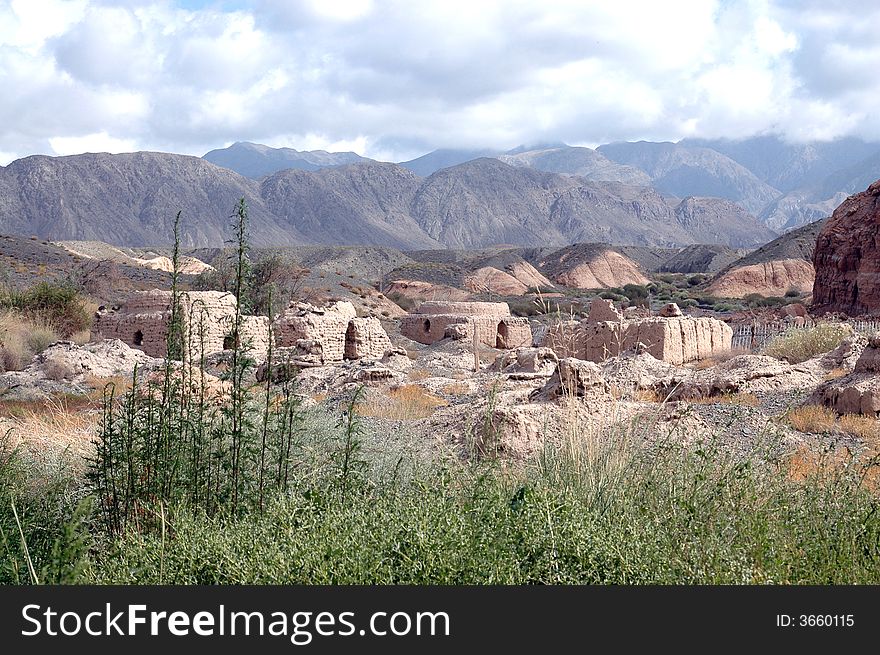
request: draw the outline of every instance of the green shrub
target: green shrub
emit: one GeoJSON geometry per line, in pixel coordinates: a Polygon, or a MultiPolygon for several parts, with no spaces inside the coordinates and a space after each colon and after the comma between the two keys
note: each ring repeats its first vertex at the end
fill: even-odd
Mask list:
{"type": "Polygon", "coordinates": [[[43,323],[56,331],[63,337],[68,337],[74,333],[89,329],[92,323],[92,317],[84,300],[72,285],[63,285],[41,282],[25,291],[8,290],[0,296],[0,305],[7,308],[14,309],[34,321],[43,323]]]}
{"type": "Polygon", "coordinates": [[[769,340],[763,349],[764,353],[770,356],[785,360],[791,363],[800,363],[818,355],[831,351],[835,348],[846,338],[852,335],[853,331],[849,325],[841,323],[824,323],[808,328],[790,328],[783,333],[769,340]]]}

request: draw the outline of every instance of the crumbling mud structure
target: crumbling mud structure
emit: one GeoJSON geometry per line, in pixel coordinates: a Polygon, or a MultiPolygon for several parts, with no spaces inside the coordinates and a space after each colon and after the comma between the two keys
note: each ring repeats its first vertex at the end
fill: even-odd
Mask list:
{"type": "Polygon", "coordinates": [[[295,349],[295,354],[312,357],[316,363],[322,364],[362,359],[380,359],[392,346],[391,341],[377,318],[358,318],[353,304],[347,301],[338,301],[321,308],[305,303],[293,303],[275,322],[274,331],[276,344],[281,347],[295,349]]]}
{"type": "Polygon", "coordinates": [[[532,346],[531,328],[527,319],[511,316],[509,307],[506,303],[426,301],[420,304],[413,312],[401,318],[401,334],[417,342],[429,345],[445,338],[464,340],[475,340],[492,348],[507,349],[532,346]]]}
{"type": "Polygon", "coordinates": [[[565,321],[549,328],[540,345],[551,347],[559,357],[573,357],[587,361],[600,362],[627,352],[646,352],[659,360],[677,365],[706,358],[713,354],[731,350],[733,331],[725,322],[713,318],[684,316],[674,303],[663,308],[659,315],[628,319],[618,312],[611,301],[598,299],[592,302],[588,318],[581,321],[565,321]]]}
{"type": "MultiPolygon", "coordinates": [[[[119,339],[129,345],[138,348],[153,357],[164,357],[167,352],[167,339],[172,310],[172,295],[170,291],[152,290],[133,293],[122,306],[109,309],[100,308],[95,319],[95,337],[99,339],[119,339]]],[[[217,291],[189,291],[180,293],[180,307],[187,337],[188,352],[194,357],[198,355],[203,344],[205,355],[232,348],[237,300],[233,294],[217,291]]],[[[241,342],[248,344],[254,353],[263,353],[267,350],[269,341],[269,321],[266,317],[244,316],[239,337],[241,342]]]]}
{"type": "MultiPolygon", "coordinates": [[[[276,319],[271,331],[275,345],[288,349],[288,355],[303,356],[316,364],[321,364],[368,358],[380,359],[393,345],[377,318],[357,318],[355,307],[349,302],[335,302],[323,308],[296,302],[276,319]]],[[[171,317],[172,296],[169,291],[154,290],[134,293],[122,306],[108,310],[100,308],[95,321],[95,338],[100,339],[119,339],[153,357],[163,357],[167,351],[168,328],[171,317]]],[[[215,291],[181,292],[181,306],[189,354],[198,358],[203,343],[205,356],[234,347],[233,332],[237,301],[233,294],[215,291]]],[[[268,349],[270,334],[269,318],[260,316],[243,316],[240,339],[258,358],[264,356],[268,349]]]]}

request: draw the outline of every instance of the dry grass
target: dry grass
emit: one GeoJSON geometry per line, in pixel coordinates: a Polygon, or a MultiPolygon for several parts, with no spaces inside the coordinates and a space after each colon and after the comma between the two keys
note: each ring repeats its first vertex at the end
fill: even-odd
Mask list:
{"type": "Polygon", "coordinates": [[[841,378],[847,375],[847,370],[840,368],[835,368],[830,371],[823,377],[823,381],[829,381],[841,378]]]}
{"type": "Polygon", "coordinates": [[[849,325],[843,324],[823,323],[810,328],[793,328],[771,339],[763,348],[764,354],[793,363],[801,363],[817,355],[829,352],[838,346],[846,338],[853,334],[853,330],[849,325]]]}
{"type": "Polygon", "coordinates": [[[634,390],[633,399],[639,402],[656,403],[663,403],[666,399],[666,395],[656,390],[648,389],[634,390]]]}
{"type": "Polygon", "coordinates": [[[867,441],[871,441],[877,438],[880,433],[880,422],[875,418],[865,416],[850,414],[840,416],[839,427],[842,432],[867,441]]]}
{"type": "Polygon", "coordinates": [[[381,396],[377,394],[370,399],[356,406],[355,411],[361,416],[383,418],[394,420],[415,420],[431,416],[437,408],[449,405],[447,401],[429,392],[417,385],[409,384],[386,390],[381,396]]]}
{"type": "Polygon", "coordinates": [[[0,314],[0,366],[4,371],[20,370],[26,367],[35,355],[41,352],[53,343],[59,340],[59,335],[44,322],[29,319],[14,311],[6,310],[0,314]]]}
{"type": "Polygon", "coordinates": [[[408,375],[408,379],[415,381],[421,381],[433,377],[431,373],[427,369],[421,368],[414,368],[409,371],[408,375]]]}
{"type": "Polygon", "coordinates": [[[760,402],[758,398],[755,394],[747,392],[738,392],[698,398],[688,401],[695,404],[724,404],[753,407],[759,406],[760,402]]]}
{"type": "Polygon", "coordinates": [[[710,356],[695,362],[694,367],[695,370],[704,370],[721,364],[728,361],[733,358],[741,355],[750,354],[750,350],[743,348],[733,348],[715,353],[710,356]]]}
{"type": "Polygon", "coordinates": [[[12,440],[10,445],[24,451],[30,460],[44,463],[55,461],[62,457],[69,461],[71,466],[84,466],[84,457],[92,453],[95,430],[100,416],[94,403],[86,397],[65,397],[46,399],[38,402],[0,403],[0,425],[4,432],[8,430],[12,440]]]}
{"type": "Polygon", "coordinates": [[[91,341],[91,330],[81,330],[71,335],[70,340],[79,345],[85,345],[91,341]]]}
{"type": "Polygon", "coordinates": [[[471,391],[470,385],[462,381],[455,382],[452,382],[445,385],[442,390],[446,395],[455,396],[468,395],[471,391]]]}
{"type": "Polygon", "coordinates": [[[818,434],[832,432],[836,426],[836,415],[834,411],[826,407],[818,405],[807,405],[802,407],[796,408],[788,412],[787,417],[788,423],[796,430],[800,432],[818,434]]]}

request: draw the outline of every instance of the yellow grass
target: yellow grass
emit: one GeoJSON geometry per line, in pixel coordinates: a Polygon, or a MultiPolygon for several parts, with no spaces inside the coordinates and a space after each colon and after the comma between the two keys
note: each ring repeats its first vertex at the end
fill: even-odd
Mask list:
{"type": "Polygon", "coordinates": [[[4,417],[0,419],[0,427],[4,432],[9,431],[12,447],[20,448],[34,461],[52,461],[63,455],[69,455],[70,462],[77,466],[84,466],[84,457],[91,453],[95,431],[100,415],[91,401],[87,397],[80,398],[66,397],[46,400],[33,403],[1,403],[0,408],[4,417]]]}
{"type": "Polygon", "coordinates": [[[427,370],[423,368],[412,368],[408,374],[408,378],[413,381],[421,381],[426,379],[432,377],[432,374],[427,370]]]}
{"type": "Polygon", "coordinates": [[[381,395],[376,395],[364,402],[357,405],[355,410],[360,416],[384,418],[394,420],[415,420],[431,416],[437,408],[449,405],[447,401],[429,392],[417,385],[409,384],[387,390],[381,395]]]}
{"type": "Polygon", "coordinates": [[[825,433],[833,431],[836,425],[836,415],[834,411],[826,407],[817,405],[807,405],[802,407],[796,408],[788,412],[787,417],[789,423],[795,430],[805,433],[825,433]]]}
{"type": "Polygon", "coordinates": [[[864,440],[872,440],[878,437],[880,424],[876,418],[865,416],[850,414],[840,416],[839,424],[840,430],[845,433],[864,440]]]}
{"type": "Polygon", "coordinates": [[[727,404],[753,407],[758,406],[760,401],[753,393],[745,392],[739,392],[699,398],[689,401],[696,404],[727,404]]]}
{"type": "Polygon", "coordinates": [[[445,385],[442,390],[447,395],[455,396],[466,395],[470,393],[470,385],[467,384],[461,381],[452,382],[445,385]]]}
{"type": "Polygon", "coordinates": [[[847,373],[844,369],[840,368],[834,368],[826,374],[823,378],[824,381],[829,381],[837,379],[844,377],[847,373]]]}
{"type": "Polygon", "coordinates": [[[695,362],[694,365],[695,370],[704,370],[721,364],[739,355],[750,354],[750,350],[742,348],[732,348],[727,350],[714,353],[710,356],[695,362]]]}

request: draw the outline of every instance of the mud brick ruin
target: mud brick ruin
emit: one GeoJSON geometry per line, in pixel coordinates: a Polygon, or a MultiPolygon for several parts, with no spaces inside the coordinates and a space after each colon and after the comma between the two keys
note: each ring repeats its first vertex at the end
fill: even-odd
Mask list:
{"type": "Polygon", "coordinates": [[[527,319],[511,316],[509,307],[506,303],[426,301],[422,303],[410,314],[401,318],[401,334],[417,342],[429,345],[446,337],[456,339],[473,340],[475,336],[477,341],[492,348],[508,349],[532,346],[532,333],[527,319]]]}
{"type": "Polygon", "coordinates": [[[277,319],[274,328],[276,344],[281,347],[296,349],[302,355],[312,356],[319,363],[341,362],[345,360],[370,359],[380,359],[392,346],[391,341],[377,318],[357,318],[354,306],[349,301],[337,301],[321,308],[305,303],[295,303],[277,319]]]}
{"type": "MultiPolygon", "coordinates": [[[[172,309],[172,295],[170,291],[153,290],[133,293],[122,306],[108,310],[101,308],[96,315],[95,330],[97,338],[118,339],[143,351],[152,357],[164,357],[167,351],[167,338],[172,309]]],[[[203,343],[206,355],[231,348],[237,301],[233,294],[216,291],[190,291],[180,293],[180,303],[190,354],[196,358],[203,343]]],[[[255,353],[267,351],[269,336],[269,322],[267,317],[244,316],[239,340],[249,344],[255,353]]]]}
{"type": "Polygon", "coordinates": [[[678,307],[669,305],[663,308],[662,315],[631,319],[624,318],[614,307],[612,301],[597,299],[592,302],[588,318],[582,321],[567,321],[549,328],[540,344],[552,348],[559,357],[571,357],[596,362],[601,362],[625,352],[637,351],[650,353],[656,359],[677,365],[705,358],[715,353],[730,350],[733,332],[727,324],[717,319],[704,317],[698,318],[682,315],[678,307]]]}
{"type": "MultiPolygon", "coordinates": [[[[376,318],[358,318],[351,302],[337,302],[321,308],[301,303],[292,304],[275,322],[271,330],[276,346],[291,348],[293,355],[305,355],[316,364],[341,362],[345,359],[380,358],[393,344],[376,318]]],[[[110,310],[100,309],[96,317],[94,334],[97,339],[119,339],[153,357],[163,357],[167,351],[167,337],[171,314],[172,295],[169,291],[154,290],[134,293],[121,307],[110,310]]],[[[206,355],[233,348],[232,335],[237,302],[234,295],[215,291],[181,292],[181,307],[187,335],[188,351],[192,357],[198,357],[203,342],[206,355]]],[[[268,349],[270,334],[269,318],[259,316],[244,316],[240,338],[258,358],[264,356],[268,349]]]]}

